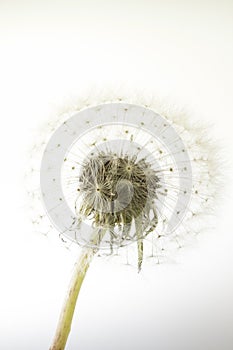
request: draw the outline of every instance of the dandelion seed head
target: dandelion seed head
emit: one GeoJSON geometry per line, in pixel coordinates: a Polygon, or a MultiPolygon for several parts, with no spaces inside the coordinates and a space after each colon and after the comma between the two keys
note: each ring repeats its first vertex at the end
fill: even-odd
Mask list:
{"type": "Polygon", "coordinates": [[[43,143],[45,147],[42,158],[40,175],[41,189],[35,196],[44,203],[46,214],[41,209],[40,218],[35,220],[40,228],[40,222],[50,219],[46,232],[54,226],[65,240],[82,246],[95,245],[92,240],[93,230],[101,227],[106,229],[106,234],[98,244],[103,254],[111,253],[126,245],[129,252],[142,238],[144,243],[144,255],[162,257],[175,247],[180,249],[185,239],[200,232],[206,224],[206,217],[213,212],[214,200],[218,191],[218,178],[219,170],[216,152],[211,140],[207,140],[205,129],[185,118],[185,112],[175,111],[171,112],[167,106],[163,107],[152,100],[143,101],[141,97],[127,99],[122,94],[122,98],[104,99],[104,103],[98,105],[99,99],[83,104],[80,101],[78,109],[72,103],[72,112],[68,112],[59,123],[58,128],[53,127],[52,134],[48,142],[43,143]]]}
{"type": "Polygon", "coordinates": [[[43,200],[51,220],[63,235],[76,242],[83,245],[93,244],[91,238],[94,227],[108,227],[106,235],[99,244],[103,248],[120,247],[146,237],[155,230],[159,233],[168,235],[172,233],[184,218],[190,198],[192,183],[192,172],[189,157],[182,140],[170,122],[152,110],[144,107],[121,102],[105,104],[87,108],[75,114],[58,128],[51,138],[43,155],[41,171],[41,187],[44,193],[43,200]]]}

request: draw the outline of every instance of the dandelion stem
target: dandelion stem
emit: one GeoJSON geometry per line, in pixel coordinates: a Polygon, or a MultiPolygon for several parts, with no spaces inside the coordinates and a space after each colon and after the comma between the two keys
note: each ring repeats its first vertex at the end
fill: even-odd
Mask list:
{"type": "Polygon", "coordinates": [[[138,258],[138,272],[142,271],[141,270],[143,259],[143,245],[142,232],[142,228],[141,215],[135,220],[136,230],[137,240],[138,258]]]}
{"type": "MultiPolygon", "coordinates": [[[[87,271],[94,256],[97,252],[99,248],[93,247],[84,248],[75,266],[66,298],[62,309],[57,327],[55,336],[52,344],[49,350],[64,350],[66,345],[67,340],[71,329],[72,320],[78,296],[84,279],[87,271]]],[[[105,234],[106,230],[101,230],[94,238],[92,242],[94,243],[101,240],[105,234]]]]}

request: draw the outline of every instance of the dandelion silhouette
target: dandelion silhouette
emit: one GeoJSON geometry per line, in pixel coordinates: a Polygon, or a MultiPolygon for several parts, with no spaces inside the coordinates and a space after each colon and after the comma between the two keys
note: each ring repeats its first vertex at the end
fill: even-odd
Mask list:
{"type": "Polygon", "coordinates": [[[136,245],[138,271],[140,271],[145,257],[145,244],[150,236],[154,245],[154,239],[165,242],[177,242],[178,237],[196,232],[192,224],[200,214],[208,214],[211,210],[216,191],[217,174],[214,150],[199,127],[189,127],[180,115],[167,117],[166,114],[153,107],[126,102],[120,100],[86,108],[74,113],[54,131],[45,148],[41,164],[40,178],[42,199],[47,214],[52,224],[64,238],[82,247],[82,251],[76,266],[58,324],[56,333],[50,350],[61,350],[65,348],[79,291],[93,257],[99,252],[112,253],[117,249],[130,245],[136,245]]]}

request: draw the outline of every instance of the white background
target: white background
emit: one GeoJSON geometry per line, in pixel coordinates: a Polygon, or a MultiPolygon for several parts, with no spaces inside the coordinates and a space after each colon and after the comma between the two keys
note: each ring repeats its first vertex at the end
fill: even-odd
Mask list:
{"type": "Polygon", "coordinates": [[[159,349],[229,350],[233,348],[233,252],[231,162],[232,157],[233,75],[233,1],[153,1],[143,0],[28,1],[0,0],[0,59],[1,177],[1,221],[0,262],[1,270],[0,327],[0,348],[6,350],[40,350],[49,348],[75,257],[60,244],[55,244],[41,235],[33,233],[27,217],[23,176],[28,165],[27,149],[33,142],[32,130],[37,130],[47,120],[49,113],[71,96],[77,96],[88,87],[113,85],[152,91],[169,96],[179,107],[184,106],[203,120],[212,123],[215,135],[222,141],[226,166],[223,174],[227,186],[218,214],[216,229],[199,238],[195,247],[186,247],[182,254],[182,264],[175,263],[147,266],[139,276],[133,267],[97,258],[89,271],[81,292],[67,349],[71,350],[114,349],[159,349]]]}

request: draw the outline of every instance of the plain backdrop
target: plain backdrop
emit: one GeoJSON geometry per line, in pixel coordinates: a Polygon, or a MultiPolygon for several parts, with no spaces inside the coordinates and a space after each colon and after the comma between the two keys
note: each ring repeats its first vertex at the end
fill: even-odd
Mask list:
{"type": "Polygon", "coordinates": [[[214,230],[198,238],[195,247],[187,247],[182,254],[182,263],[150,264],[138,275],[135,268],[112,261],[97,258],[92,265],[82,288],[67,349],[71,350],[116,349],[180,350],[184,349],[205,350],[229,350],[233,348],[233,271],[232,188],[233,72],[233,1],[216,1],[88,0],[46,1],[0,0],[0,145],[1,156],[0,187],[1,216],[0,243],[0,348],[4,350],[48,350],[52,338],[75,258],[61,243],[57,244],[32,230],[24,200],[25,196],[24,172],[28,165],[28,149],[33,143],[33,132],[47,121],[55,106],[60,105],[70,96],[79,96],[87,87],[125,86],[158,93],[170,97],[178,107],[184,106],[204,121],[213,124],[213,130],[223,149],[224,167],[223,175],[226,188],[217,215],[217,222],[214,230]]]}

